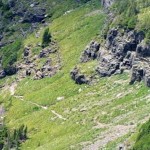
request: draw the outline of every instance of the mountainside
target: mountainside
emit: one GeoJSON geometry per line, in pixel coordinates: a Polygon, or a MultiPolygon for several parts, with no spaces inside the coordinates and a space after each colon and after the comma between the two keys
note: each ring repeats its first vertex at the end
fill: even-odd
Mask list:
{"type": "Polygon", "coordinates": [[[1,0],[0,3],[0,149],[43,150],[97,150],[102,149],[113,150],[120,149],[146,150],[150,149],[149,131],[150,87],[150,2],[149,0],[78,0],[68,0],[64,1],[58,0],[36,0],[22,0],[18,1],[12,0],[1,0]]]}

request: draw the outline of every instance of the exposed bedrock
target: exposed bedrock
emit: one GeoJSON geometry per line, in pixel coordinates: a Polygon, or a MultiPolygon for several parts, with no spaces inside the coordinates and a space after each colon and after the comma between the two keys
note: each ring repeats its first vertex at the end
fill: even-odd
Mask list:
{"type": "Polygon", "coordinates": [[[131,72],[131,77],[130,84],[132,84],[136,81],[140,81],[143,80],[146,85],[150,87],[150,44],[146,44],[144,41],[144,33],[142,32],[138,32],[134,30],[125,30],[117,28],[112,28],[108,33],[106,38],[105,43],[100,44],[96,41],[92,41],[83,52],[80,59],[81,62],[84,63],[91,60],[97,59],[98,63],[98,65],[96,69],[96,71],[100,77],[104,77],[113,75],[114,74],[120,74],[124,72],[126,70],[130,70],[131,72]]]}

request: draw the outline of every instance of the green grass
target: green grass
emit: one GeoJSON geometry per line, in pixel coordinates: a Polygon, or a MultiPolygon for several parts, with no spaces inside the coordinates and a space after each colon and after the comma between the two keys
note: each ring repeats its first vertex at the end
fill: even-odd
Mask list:
{"type": "Polygon", "coordinates": [[[150,147],[150,120],[148,121],[143,125],[142,126],[140,129],[138,134],[137,137],[135,144],[133,148],[135,150],[139,150],[143,149],[144,150],[148,150],[150,147]]]}
{"type": "MultiPolygon", "coordinates": [[[[93,72],[93,68],[96,67],[96,61],[91,61],[86,64],[79,64],[79,60],[81,53],[89,42],[97,37],[102,29],[105,17],[104,13],[90,13],[94,11],[102,8],[98,5],[99,1],[95,0],[86,4],[86,5],[77,8],[70,13],[57,18],[53,21],[49,27],[51,33],[54,39],[56,39],[60,47],[59,51],[62,59],[62,68],[56,75],[51,78],[46,78],[36,81],[29,78],[23,79],[18,85],[15,95],[23,96],[25,101],[22,101],[18,98],[8,95],[6,96],[7,90],[5,93],[1,92],[0,101],[4,103],[7,109],[7,116],[5,119],[6,123],[10,129],[16,128],[23,124],[27,125],[28,129],[28,135],[29,139],[21,146],[21,150],[43,150],[47,149],[58,150],[66,150],[70,149],[75,150],[82,149],[82,142],[93,141],[104,131],[109,129],[107,128],[93,128],[97,126],[97,122],[108,124],[112,124],[114,126],[118,124],[127,125],[131,123],[137,124],[138,123],[149,114],[150,102],[145,98],[149,93],[149,88],[145,87],[142,83],[137,83],[131,86],[129,84],[129,74],[127,73],[105,78],[100,78],[96,84],[91,86],[87,85],[76,85],[71,79],[69,74],[71,70],[75,65],[79,65],[82,71],[88,75],[93,72]],[[47,111],[28,102],[33,102],[43,106],[48,106],[47,111]],[[66,120],[59,118],[50,111],[54,110],[65,118],[66,120]],[[64,97],[64,100],[60,101],[57,100],[58,97],[64,97]],[[91,65],[91,69],[87,67],[91,65]]],[[[23,42],[24,46],[32,44],[32,48],[35,54],[36,52],[34,49],[37,43],[41,42],[42,36],[38,39],[32,34],[23,42]]],[[[123,139],[119,139],[114,141],[115,145],[123,139]]],[[[41,29],[41,33],[45,30],[44,29],[41,29]]],[[[4,83],[5,79],[0,82],[4,83]]]]}

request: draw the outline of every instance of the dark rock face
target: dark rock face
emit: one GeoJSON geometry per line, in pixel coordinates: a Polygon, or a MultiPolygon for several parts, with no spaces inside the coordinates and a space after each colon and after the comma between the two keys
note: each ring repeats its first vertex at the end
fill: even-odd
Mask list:
{"type": "MultiPolygon", "coordinates": [[[[97,74],[101,77],[104,77],[123,73],[124,70],[131,70],[131,77],[130,84],[132,84],[137,81],[139,82],[142,80],[144,81],[146,85],[150,87],[150,44],[145,44],[144,41],[144,34],[143,32],[139,32],[132,30],[125,30],[117,28],[113,28],[108,32],[105,43],[104,43],[100,45],[99,43],[92,41],[82,54],[81,58],[81,62],[88,62],[86,61],[97,59],[98,61],[98,65],[96,69],[97,74]]],[[[80,74],[78,69],[74,67],[74,69],[71,73],[71,77],[77,84],[81,84],[86,83],[88,82],[84,75],[80,74]]]]}
{"type": "Polygon", "coordinates": [[[94,41],[92,41],[88,47],[87,45],[87,47],[82,54],[82,55],[80,59],[81,62],[87,62],[87,61],[96,59],[98,55],[99,47],[100,49],[100,44],[94,41]]]}
{"type": "Polygon", "coordinates": [[[6,75],[5,71],[4,70],[0,70],[0,79],[4,78],[6,75]]]}
{"type": "Polygon", "coordinates": [[[46,10],[41,8],[36,8],[36,7],[31,11],[33,12],[28,11],[24,13],[26,14],[24,14],[22,22],[25,23],[34,23],[43,21],[45,18],[46,10]]]}
{"type": "Polygon", "coordinates": [[[77,84],[87,84],[89,82],[86,78],[85,75],[82,74],[81,75],[79,70],[76,66],[70,73],[71,77],[75,82],[77,84]]]}
{"type": "Polygon", "coordinates": [[[17,66],[10,66],[5,69],[4,70],[5,74],[8,76],[16,74],[18,70],[16,67],[17,66]]]}
{"type": "Polygon", "coordinates": [[[136,81],[140,82],[143,78],[144,76],[144,72],[143,68],[141,68],[136,65],[135,64],[132,68],[131,73],[132,71],[131,77],[130,84],[132,84],[136,81]]]}
{"type": "Polygon", "coordinates": [[[130,69],[132,68],[132,64],[135,54],[136,48],[138,44],[138,33],[137,33],[134,31],[125,31],[124,34],[120,33],[119,29],[116,28],[109,31],[107,36],[105,45],[99,49],[99,65],[96,70],[101,77],[110,76],[113,74],[115,74],[122,73],[124,69],[130,69]]]}
{"type": "Polygon", "coordinates": [[[146,85],[150,87],[150,65],[149,67],[150,61],[150,44],[145,44],[143,38],[144,40],[144,35],[142,32],[130,31],[125,31],[122,33],[120,33],[119,29],[113,29],[109,31],[107,36],[105,45],[100,47],[98,61],[99,59],[99,64],[96,70],[100,77],[111,76],[112,74],[116,74],[121,73],[125,70],[131,70],[131,77],[130,84],[132,84],[136,81],[140,82],[142,80],[144,81],[146,85]]]}
{"type": "Polygon", "coordinates": [[[150,43],[149,45],[144,43],[143,41],[142,43],[140,43],[137,47],[136,51],[137,57],[150,57],[150,43]]]}

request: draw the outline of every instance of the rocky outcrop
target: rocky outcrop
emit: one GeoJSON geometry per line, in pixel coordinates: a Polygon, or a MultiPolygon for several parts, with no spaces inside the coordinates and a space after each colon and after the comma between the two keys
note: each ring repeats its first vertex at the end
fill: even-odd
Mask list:
{"type": "Polygon", "coordinates": [[[42,8],[36,7],[32,8],[32,11],[27,10],[24,14],[22,18],[22,22],[25,23],[31,23],[42,22],[46,17],[46,10],[42,8]]]}
{"type": "Polygon", "coordinates": [[[51,77],[56,74],[61,67],[60,62],[58,55],[58,48],[56,42],[52,41],[49,47],[47,47],[43,49],[38,53],[40,54],[34,55],[32,53],[32,48],[27,46],[24,49],[22,62],[18,62],[17,65],[18,72],[17,73],[20,78],[24,78],[28,76],[31,76],[34,80],[38,80],[47,77],[51,77]],[[51,54],[53,54],[54,59],[55,57],[55,63],[53,58],[51,58],[51,54]]]}
{"type": "Polygon", "coordinates": [[[84,76],[86,75],[81,74],[79,69],[76,67],[75,67],[70,73],[72,80],[74,80],[76,84],[86,84],[90,81],[84,76]]]}
{"type": "MultiPolygon", "coordinates": [[[[125,30],[118,28],[112,28],[108,33],[106,38],[105,43],[100,44],[94,41],[92,41],[89,45],[83,52],[80,59],[82,63],[86,63],[87,61],[97,59],[98,61],[98,65],[96,69],[97,74],[101,77],[104,77],[123,73],[126,69],[131,71],[131,77],[130,84],[132,84],[137,81],[139,82],[142,80],[144,81],[146,85],[150,87],[150,44],[146,44],[144,41],[144,33],[142,32],[138,32],[134,30],[125,30]]],[[[81,80],[80,84],[85,83],[86,83],[86,80],[84,75],[79,75],[79,71],[76,67],[71,73],[71,78],[76,81],[77,84],[78,80],[78,77],[84,81],[83,83],[81,80]]]]}
{"type": "Polygon", "coordinates": [[[96,70],[101,77],[107,76],[111,76],[113,74],[122,73],[124,69],[131,69],[132,67],[132,62],[135,55],[136,48],[138,44],[140,41],[138,37],[138,33],[137,33],[134,31],[124,31],[124,34],[123,34],[116,28],[113,29],[108,32],[108,34],[104,46],[101,46],[99,53],[99,65],[96,70]]]}
{"type": "Polygon", "coordinates": [[[150,59],[150,45],[145,43],[143,39],[144,39],[144,34],[141,32],[125,30],[122,33],[120,30],[116,28],[109,31],[104,46],[101,46],[100,50],[99,51],[100,55],[99,56],[99,64],[96,70],[101,77],[110,76],[113,74],[116,74],[121,73],[125,70],[131,70],[131,79],[130,84],[132,84],[136,81],[140,81],[143,80],[147,86],[150,86],[150,65],[149,67],[150,59]]]}

